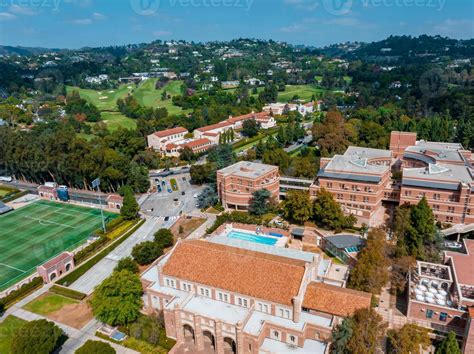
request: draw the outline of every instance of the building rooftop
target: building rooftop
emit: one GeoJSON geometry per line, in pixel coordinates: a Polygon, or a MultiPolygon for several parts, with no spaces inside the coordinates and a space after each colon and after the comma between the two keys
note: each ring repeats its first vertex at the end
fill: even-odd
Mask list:
{"type": "Polygon", "coordinates": [[[182,241],[176,245],[163,267],[163,274],[169,276],[253,297],[286,305],[291,305],[293,297],[297,296],[304,275],[306,262],[261,252],[253,251],[200,240],[182,241]]]}
{"type": "Polygon", "coordinates": [[[175,134],[182,133],[187,133],[188,131],[188,130],[182,127],[175,127],[177,128],[173,128],[156,132],[153,134],[156,135],[158,137],[162,138],[170,136],[175,134]]]}
{"type": "Polygon", "coordinates": [[[326,353],[327,344],[316,340],[305,339],[303,347],[301,347],[282,342],[281,341],[268,338],[265,338],[260,348],[260,353],[265,353],[298,354],[309,354],[307,353],[316,354],[322,354],[326,353]]]}
{"type": "Polygon", "coordinates": [[[343,317],[350,316],[357,310],[361,308],[366,308],[370,307],[372,294],[345,288],[342,288],[323,283],[311,282],[313,283],[308,284],[303,302],[303,307],[317,311],[343,317]]]}
{"type": "Polygon", "coordinates": [[[421,186],[443,189],[452,189],[457,190],[459,187],[459,183],[471,184],[474,179],[474,170],[464,165],[444,164],[437,163],[439,164],[430,164],[426,167],[418,168],[403,168],[402,185],[421,186]]]}
{"type": "Polygon", "coordinates": [[[464,243],[466,251],[466,253],[450,252],[446,252],[446,257],[450,257],[454,265],[455,272],[457,280],[460,283],[466,285],[474,286],[474,240],[470,239],[464,239],[464,243]]]}
{"type": "Polygon", "coordinates": [[[0,215],[8,212],[12,210],[14,209],[12,208],[11,207],[7,205],[2,202],[0,202],[0,215]]]}
{"type": "Polygon", "coordinates": [[[222,128],[229,126],[233,126],[231,125],[233,124],[227,121],[223,121],[215,124],[195,129],[198,131],[205,132],[217,129],[222,128]]]}
{"type": "Polygon", "coordinates": [[[278,169],[276,166],[246,161],[241,161],[222,169],[217,172],[226,175],[233,175],[238,177],[251,178],[258,178],[278,169]]]}
{"type": "Polygon", "coordinates": [[[345,234],[339,234],[341,235],[328,236],[324,239],[339,249],[344,249],[352,247],[359,247],[364,245],[365,243],[364,239],[360,237],[355,235],[345,234]]]}

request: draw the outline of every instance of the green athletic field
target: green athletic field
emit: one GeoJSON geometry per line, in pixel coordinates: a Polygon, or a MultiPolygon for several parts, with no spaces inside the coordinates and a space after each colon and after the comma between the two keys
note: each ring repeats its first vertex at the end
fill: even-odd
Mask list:
{"type": "MultiPolygon", "coordinates": [[[[34,272],[38,266],[66,250],[73,250],[86,241],[92,232],[100,228],[102,224],[100,210],[67,204],[44,201],[38,201],[0,216],[0,291],[5,289],[34,272]]],[[[109,220],[117,217],[118,214],[104,212],[104,216],[109,220]]]]}

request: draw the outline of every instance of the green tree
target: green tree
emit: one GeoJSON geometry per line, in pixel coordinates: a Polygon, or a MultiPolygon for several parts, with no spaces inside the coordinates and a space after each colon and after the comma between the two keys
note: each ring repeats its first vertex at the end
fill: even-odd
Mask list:
{"type": "Polygon", "coordinates": [[[271,194],[267,189],[260,189],[258,190],[257,190],[252,193],[252,197],[249,204],[249,211],[251,214],[258,215],[262,215],[268,212],[269,207],[269,203],[272,195],[271,194]]]}
{"type": "Polygon", "coordinates": [[[89,340],[88,340],[85,344],[75,351],[75,354],[115,354],[116,352],[114,348],[109,344],[101,341],[89,340]]]}
{"type": "Polygon", "coordinates": [[[389,264],[387,254],[387,246],[385,233],[381,228],[371,229],[368,235],[366,246],[359,252],[357,263],[351,272],[349,282],[349,287],[359,290],[373,293],[374,294],[379,294],[382,288],[387,282],[389,277],[388,268],[389,264]]]}
{"type": "Polygon", "coordinates": [[[420,346],[424,351],[431,345],[431,341],[429,335],[429,330],[425,328],[418,326],[414,324],[406,324],[398,330],[389,330],[387,334],[389,340],[390,346],[390,353],[396,354],[417,353],[420,351],[420,346]]]}
{"type": "Polygon", "coordinates": [[[145,241],[134,246],[132,250],[132,256],[136,262],[140,265],[147,265],[151,263],[163,254],[163,249],[158,243],[151,241],[145,241]]]}
{"type": "Polygon", "coordinates": [[[352,336],[353,332],[353,322],[354,322],[352,318],[344,318],[341,324],[334,327],[332,332],[331,347],[331,352],[335,354],[349,354],[347,347],[348,342],[352,336]]]}
{"type": "Polygon", "coordinates": [[[157,231],[154,235],[154,241],[163,249],[169,247],[171,247],[174,243],[174,237],[172,232],[168,229],[162,228],[157,231]]]}
{"type": "Polygon", "coordinates": [[[118,325],[126,325],[136,320],[139,315],[142,304],[142,286],[138,275],[125,270],[118,272],[114,272],[111,276],[106,279],[95,289],[94,294],[90,302],[94,316],[100,321],[113,326],[118,325]]]}
{"type": "Polygon", "coordinates": [[[202,184],[209,181],[209,177],[213,172],[213,168],[211,164],[207,163],[208,164],[198,165],[192,165],[190,169],[190,175],[193,182],[197,184],[202,184]]]}
{"type": "Polygon", "coordinates": [[[257,135],[259,131],[259,125],[257,121],[253,119],[248,119],[243,122],[242,133],[243,134],[248,137],[253,137],[257,135]]]}
{"type": "Polygon", "coordinates": [[[456,339],[456,335],[454,331],[450,331],[448,334],[438,346],[437,346],[435,354],[461,354],[461,350],[460,350],[458,341],[456,339]]]}
{"type": "Polygon", "coordinates": [[[281,172],[285,171],[288,167],[290,162],[290,158],[287,152],[280,148],[276,148],[278,149],[270,150],[266,150],[263,155],[262,159],[263,163],[278,166],[281,172]]]}
{"type": "Polygon", "coordinates": [[[196,159],[196,156],[190,147],[186,146],[181,150],[180,157],[180,159],[184,161],[188,161],[188,162],[192,161],[196,159]]]}
{"type": "Polygon", "coordinates": [[[341,207],[335,200],[332,194],[324,188],[317,191],[316,198],[314,202],[314,218],[316,222],[331,229],[336,230],[340,230],[344,228],[348,228],[352,227],[355,223],[355,217],[351,215],[346,217],[343,213],[341,207]]]}
{"type": "Polygon", "coordinates": [[[289,220],[295,221],[299,224],[302,224],[311,218],[313,210],[313,206],[308,192],[304,191],[288,191],[285,199],[282,205],[282,207],[285,217],[289,220]]]}
{"type": "Polygon", "coordinates": [[[48,354],[54,352],[60,343],[60,341],[64,334],[62,330],[52,322],[42,319],[40,320],[35,320],[27,323],[16,331],[13,338],[10,349],[10,353],[15,354],[26,354],[35,353],[48,354]]]}
{"type": "Polygon", "coordinates": [[[197,202],[197,206],[201,209],[208,208],[218,203],[219,200],[215,186],[208,186],[198,195],[197,202]]]}
{"type": "Polygon", "coordinates": [[[123,188],[122,186],[123,198],[123,204],[120,211],[121,212],[121,216],[126,220],[131,220],[137,217],[138,212],[139,210],[139,206],[136,200],[132,190],[129,186],[124,186],[123,188]]]}
{"type": "Polygon", "coordinates": [[[137,262],[131,257],[127,257],[120,259],[116,266],[113,270],[118,272],[122,270],[127,270],[130,272],[134,273],[138,273],[139,272],[139,268],[137,262]]]}
{"type": "Polygon", "coordinates": [[[386,327],[380,315],[371,308],[369,309],[357,309],[352,317],[353,321],[352,331],[353,330],[352,335],[347,344],[348,351],[352,354],[372,354],[376,353],[377,347],[385,332],[386,327]]]}

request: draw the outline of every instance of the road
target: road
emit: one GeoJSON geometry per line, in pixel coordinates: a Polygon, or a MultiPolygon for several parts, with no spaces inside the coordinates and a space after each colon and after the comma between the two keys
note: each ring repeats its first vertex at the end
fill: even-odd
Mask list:
{"type": "Polygon", "coordinates": [[[164,222],[163,218],[155,217],[147,217],[145,222],[137,231],[103,259],[95,265],[87,272],[70,286],[70,288],[89,295],[94,289],[98,285],[111,274],[119,260],[131,255],[131,251],[136,244],[153,239],[153,236],[156,231],[161,228],[169,228],[175,222],[171,220],[164,222]]]}

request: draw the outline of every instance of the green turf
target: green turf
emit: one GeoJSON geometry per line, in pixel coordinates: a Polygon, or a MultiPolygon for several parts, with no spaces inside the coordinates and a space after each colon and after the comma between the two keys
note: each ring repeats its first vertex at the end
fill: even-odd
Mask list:
{"type": "Polygon", "coordinates": [[[35,299],[24,306],[23,308],[31,312],[44,316],[46,316],[52,313],[61,309],[66,305],[71,304],[76,304],[80,302],[60,295],[48,293],[44,295],[35,299]]]}
{"type": "Polygon", "coordinates": [[[0,353],[5,354],[10,353],[10,348],[12,340],[15,335],[16,331],[28,322],[12,315],[7,316],[0,324],[0,353]]]}
{"type": "Polygon", "coordinates": [[[140,84],[139,86],[134,92],[133,94],[137,100],[140,105],[149,107],[158,108],[163,107],[167,109],[169,114],[179,114],[184,111],[180,107],[173,105],[171,98],[163,101],[161,98],[162,93],[165,89],[168,95],[173,96],[180,94],[181,86],[183,82],[181,81],[171,81],[161,89],[155,89],[157,79],[149,79],[140,84]]]}
{"type": "Polygon", "coordinates": [[[300,99],[307,101],[310,100],[313,94],[319,99],[325,91],[325,90],[314,85],[286,85],[285,92],[278,92],[278,102],[287,102],[293,98],[296,94],[300,99]]]}
{"type": "MultiPolygon", "coordinates": [[[[101,227],[100,210],[67,204],[44,201],[38,201],[29,205],[0,216],[0,290],[4,290],[13,284],[34,272],[37,266],[66,250],[72,250],[84,242],[92,232],[101,227]]],[[[105,216],[112,219],[119,215],[105,212],[105,216]]]]}
{"type": "Polygon", "coordinates": [[[67,86],[67,94],[75,90],[79,92],[80,96],[95,105],[99,110],[104,111],[117,111],[118,109],[116,103],[117,99],[126,97],[127,94],[133,92],[131,91],[137,87],[133,84],[125,84],[120,86],[116,89],[97,90],[87,89],[82,89],[77,87],[67,86]]]}
{"type": "Polygon", "coordinates": [[[106,123],[108,130],[114,131],[121,127],[127,129],[136,129],[136,121],[133,119],[127,117],[118,112],[101,112],[101,117],[103,122],[106,123]]]}

